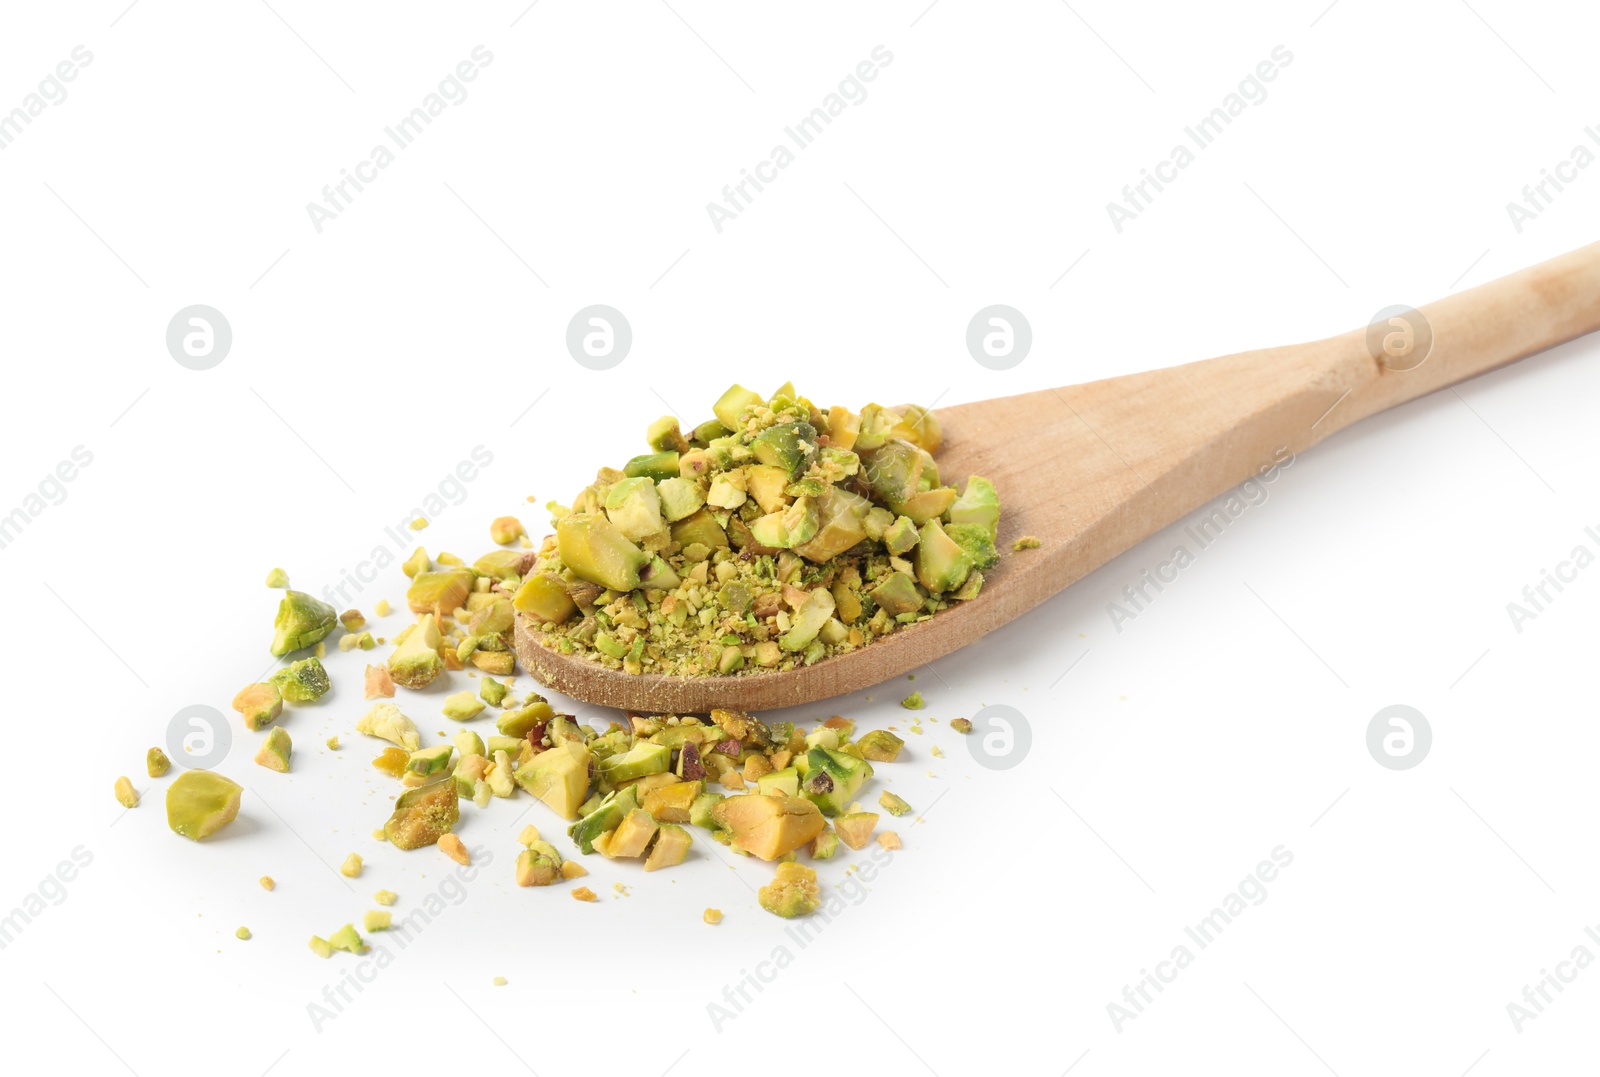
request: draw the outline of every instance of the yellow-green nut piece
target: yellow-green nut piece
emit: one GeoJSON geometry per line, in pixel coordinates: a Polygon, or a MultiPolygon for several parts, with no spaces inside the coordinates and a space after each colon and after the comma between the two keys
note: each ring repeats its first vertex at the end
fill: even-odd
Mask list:
{"type": "Polygon", "coordinates": [[[965,718],[957,718],[951,720],[950,725],[955,732],[965,735],[970,733],[973,727],[971,721],[965,718]]]}
{"type": "Polygon", "coordinates": [[[810,914],[821,904],[816,872],[812,869],[796,862],[778,863],[773,881],[758,892],[759,903],[764,910],[784,918],[793,918],[810,914]]]}
{"type": "Polygon", "coordinates": [[[872,730],[860,737],[856,743],[863,759],[876,762],[891,762],[896,760],[904,745],[904,740],[888,730],[872,730]]]}
{"type": "Polygon", "coordinates": [[[460,722],[468,722],[483,713],[483,705],[471,691],[461,691],[445,700],[445,717],[460,722]]]}
{"type": "Polygon", "coordinates": [[[469,689],[451,695],[444,702],[442,709],[444,716],[456,721],[467,721],[478,716],[484,709],[484,705],[469,689]]]}
{"type": "Polygon", "coordinates": [[[350,609],[339,615],[339,620],[345,631],[352,633],[358,632],[366,625],[366,620],[363,614],[358,610],[350,609]]]}
{"type": "Polygon", "coordinates": [[[515,516],[503,516],[495,519],[490,526],[490,535],[493,542],[502,545],[507,545],[516,542],[526,534],[523,524],[515,516]]]}
{"type": "Polygon", "coordinates": [[[357,732],[387,741],[409,752],[420,748],[420,734],[412,720],[403,714],[397,705],[387,702],[377,702],[356,724],[357,732]]]}
{"type": "Polygon", "coordinates": [[[913,810],[907,801],[888,790],[884,790],[880,793],[879,804],[892,815],[901,816],[909,813],[913,810]]]}
{"type": "Polygon", "coordinates": [[[170,761],[162,749],[158,747],[151,747],[147,753],[147,772],[149,777],[156,778],[164,776],[169,770],[171,765],[170,761]]]}
{"type": "Polygon", "coordinates": [[[333,952],[333,948],[329,941],[319,936],[313,936],[309,941],[309,947],[315,955],[324,959],[330,958],[333,952]]]}
{"type": "Polygon", "coordinates": [[[602,514],[573,513],[559,520],[556,525],[558,550],[562,562],[580,578],[618,592],[632,591],[640,586],[640,572],[649,562],[649,557],[602,514]]]}
{"type": "Polygon", "coordinates": [[[283,699],[292,703],[310,703],[320,699],[331,687],[329,677],[319,658],[312,657],[295,662],[273,674],[269,682],[277,687],[283,699]]]}
{"type": "Polygon", "coordinates": [[[396,903],[398,896],[395,892],[385,889],[375,892],[374,899],[378,904],[385,906],[391,906],[396,903]]]}
{"type": "Polygon", "coordinates": [[[569,619],[578,610],[564,584],[555,576],[547,574],[534,574],[527,577],[513,599],[513,606],[518,611],[530,614],[542,622],[560,624],[569,619]]]}
{"type": "Polygon", "coordinates": [[[281,589],[288,588],[289,578],[285,570],[280,567],[275,567],[268,572],[265,583],[268,588],[281,589]]]}
{"type": "Polygon", "coordinates": [[[442,639],[435,616],[428,613],[421,618],[402,644],[397,648],[388,661],[389,672],[395,683],[414,690],[424,688],[443,672],[445,663],[438,652],[442,639]]]}
{"type": "Polygon", "coordinates": [[[346,924],[328,937],[327,943],[332,950],[353,953],[360,953],[364,948],[365,944],[352,924],[346,924]]]}
{"type": "Polygon", "coordinates": [[[340,874],[352,878],[359,877],[363,869],[363,859],[358,853],[350,853],[340,867],[340,874]]]}
{"type": "Polygon", "coordinates": [[[502,704],[508,692],[508,686],[501,682],[487,676],[482,679],[478,696],[488,705],[498,707],[502,704]]]}
{"type": "Polygon", "coordinates": [[[168,788],[166,802],[169,827],[177,834],[196,841],[203,839],[233,820],[238,815],[243,789],[239,784],[215,772],[196,769],[184,771],[168,788]]]}
{"type": "Polygon", "coordinates": [[[130,780],[125,776],[120,776],[114,784],[114,792],[117,800],[124,807],[129,809],[136,808],[139,803],[139,797],[130,780]]]}
{"type": "Polygon", "coordinates": [[[258,764],[280,773],[288,773],[290,768],[290,757],[292,748],[290,736],[281,726],[274,726],[269,732],[253,760],[258,764]]]}
{"type": "Polygon", "coordinates": [[[840,842],[838,835],[833,829],[829,828],[819,833],[813,841],[810,852],[812,859],[821,860],[830,859],[836,855],[840,842]]]}
{"type": "Polygon", "coordinates": [[[392,912],[377,910],[369,910],[364,914],[363,927],[368,933],[390,929],[392,921],[392,912]]]}
{"type": "Polygon", "coordinates": [[[413,613],[430,613],[440,618],[448,617],[465,604],[477,577],[475,571],[463,567],[439,571],[418,573],[407,591],[407,603],[413,613]]]}
{"type": "Polygon", "coordinates": [[[413,578],[422,573],[428,571],[432,563],[424,548],[419,546],[402,564],[402,570],[407,577],[413,578]]]}
{"type": "Polygon", "coordinates": [[[246,727],[252,731],[259,730],[270,724],[282,713],[282,696],[277,685],[269,682],[262,682],[242,688],[232,701],[232,707],[241,714],[246,727]]]}
{"type": "Polygon", "coordinates": [[[282,598],[274,626],[275,632],[270,651],[273,656],[282,657],[296,650],[311,647],[326,637],[337,623],[337,613],[331,605],[302,592],[290,590],[282,598]]]}
{"type": "Polygon", "coordinates": [[[901,701],[901,707],[908,709],[920,709],[924,707],[924,700],[919,690],[910,694],[901,701]]]}
{"type": "Polygon", "coordinates": [[[235,931],[235,937],[242,941],[249,941],[252,937],[252,933],[248,927],[242,926],[235,931]]]}
{"type": "Polygon", "coordinates": [[[458,799],[453,780],[447,776],[442,780],[409,790],[398,798],[392,815],[385,825],[384,831],[390,842],[398,848],[408,850],[436,844],[439,838],[452,830],[459,817],[458,799]]]}

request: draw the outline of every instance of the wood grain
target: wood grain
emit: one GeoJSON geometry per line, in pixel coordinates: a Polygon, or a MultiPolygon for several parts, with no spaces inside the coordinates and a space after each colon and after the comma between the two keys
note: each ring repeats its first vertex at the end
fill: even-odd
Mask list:
{"type": "MultiPolygon", "coordinates": [[[[1318,342],[1260,350],[1080,385],[939,409],[946,441],[938,456],[941,474],[960,480],[975,473],[995,483],[1002,503],[1000,566],[986,576],[981,595],[853,653],[791,671],[727,677],[633,676],[546,649],[520,614],[514,646],[522,666],[542,685],[587,703],[649,713],[703,713],[715,706],[757,711],[807,703],[866,688],[912,671],[1009,622],[1124,551],[1272,464],[1366,417],[1600,328],[1600,243],[1422,307],[1409,316],[1420,342],[1431,328],[1431,350],[1390,357],[1370,347],[1367,327],[1318,342]],[[1038,536],[1042,547],[1012,554],[1011,542],[1020,535],[1038,536]]],[[[1406,326],[1397,322],[1379,334],[1400,333],[1406,326]]]]}

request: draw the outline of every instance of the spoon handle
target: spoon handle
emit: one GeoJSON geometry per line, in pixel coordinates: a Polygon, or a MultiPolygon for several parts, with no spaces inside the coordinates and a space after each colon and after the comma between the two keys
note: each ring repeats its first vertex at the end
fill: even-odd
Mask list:
{"type": "Polygon", "coordinates": [[[1600,328],[1600,246],[1599,242],[1426,305],[1418,311],[1394,310],[1392,318],[1327,341],[1334,376],[1350,391],[1349,398],[1318,429],[1322,436],[1376,413],[1468,379],[1600,328]]]}

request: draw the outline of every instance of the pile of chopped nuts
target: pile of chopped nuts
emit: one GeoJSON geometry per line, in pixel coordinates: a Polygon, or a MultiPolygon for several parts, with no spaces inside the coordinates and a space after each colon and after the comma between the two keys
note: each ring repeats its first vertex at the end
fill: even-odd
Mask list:
{"type": "Polygon", "coordinates": [[[919,406],[895,410],[869,403],[859,414],[837,406],[822,411],[787,384],[767,398],[735,384],[713,406],[715,417],[684,435],[674,417],[659,418],[646,432],[651,452],[629,460],[622,470],[606,468],[566,506],[550,503],[555,530],[522,573],[513,605],[536,624],[547,647],[632,673],[727,675],[789,669],[853,650],[979,593],[985,572],[997,565],[998,496],[990,481],[974,475],[962,491],[942,483],[934,457],[943,435],[933,412],[919,406]]]}
{"type": "MultiPolygon", "coordinates": [[[[646,873],[676,867],[689,857],[695,830],[734,853],[777,864],[773,881],[758,892],[761,907],[780,917],[806,916],[824,903],[815,872],[801,860],[831,860],[841,848],[902,847],[860,800],[877,764],[895,762],[906,743],[890,729],[856,733],[853,721],[835,715],[809,730],[729,709],[694,715],[629,715],[602,730],[579,722],[534,692],[518,696],[513,635],[520,614],[543,645],[631,672],[727,675],[791,668],[852,650],[976,594],[995,563],[999,502],[990,482],[974,475],[961,492],[941,483],[933,455],[942,441],[938,420],[925,408],[818,409],[787,384],[767,399],[735,385],[712,408],[717,417],[684,434],[670,416],[650,424],[650,453],[600,473],[567,507],[550,503],[556,532],[536,547],[516,517],[499,517],[489,529],[497,548],[473,562],[419,548],[403,562],[411,622],[391,638],[374,636],[364,615],[290,588],[287,573],[274,568],[266,585],[283,590],[269,650],[287,664],[232,699],[244,729],[262,734],[254,762],[284,775],[301,765],[282,720],[287,709],[317,705],[333,686],[323,662],[332,635],[340,652],[391,646],[385,661],[364,667],[365,710],[353,730],[385,744],[371,764],[400,786],[388,819],[372,836],[403,851],[434,847],[466,869],[474,855],[455,833],[463,812],[527,794],[565,821],[570,853],[639,862],[646,873]],[[433,705],[460,729],[441,743],[425,744],[424,696],[412,695],[457,672],[475,679],[433,705]]],[[[199,842],[237,817],[244,788],[218,772],[183,768],[166,789],[167,824],[176,833],[199,842]]],[[[521,887],[552,887],[589,873],[529,825],[520,833],[513,877],[521,887]]],[[[367,949],[353,923],[309,944],[321,956],[367,949]]],[[[914,811],[907,801],[885,788],[876,803],[895,818],[914,811]]],[[[145,761],[151,779],[165,777],[172,761],[154,747],[145,761]]],[[[371,909],[361,922],[368,933],[388,929],[392,914],[371,909]]],[[[122,776],[114,791],[125,808],[138,807],[138,791],[122,776]]],[[[348,878],[361,876],[364,858],[351,852],[339,869],[348,878]]],[[[577,886],[573,899],[599,901],[592,889],[577,886]]],[[[901,705],[918,710],[924,701],[915,691],[901,705]]],[[[381,889],[374,900],[392,906],[397,895],[381,889]]],[[[720,923],[721,910],[706,908],[705,923],[720,923]]]]}

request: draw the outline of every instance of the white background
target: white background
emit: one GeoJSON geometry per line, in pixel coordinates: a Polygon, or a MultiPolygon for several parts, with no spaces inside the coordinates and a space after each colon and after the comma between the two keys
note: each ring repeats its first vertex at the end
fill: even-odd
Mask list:
{"type": "MultiPolygon", "coordinates": [[[[399,891],[402,914],[445,885],[452,864],[372,842],[393,787],[368,766],[375,744],[354,735],[362,655],[333,655],[334,694],[289,716],[296,772],[280,777],[250,763],[256,737],[239,729],[223,770],[250,786],[239,822],[201,846],[172,836],[141,759],[185,705],[219,707],[267,668],[275,564],[312,592],[360,562],[478,444],[494,459],[420,538],[430,551],[485,552],[488,519],[560,497],[640,450],[643,424],[670,407],[696,423],[732,377],[768,391],[789,376],[823,403],[987,398],[1329,334],[1594,240],[1600,175],[1590,168],[1519,234],[1504,207],[1587,138],[1596,86],[1592,5],[1444,0],[1117,5],[1102,0],[791,5],[506,0],[445,13],[432,4],[114,2],[6,8],[0,42],[0,110],[12,108],[80,44],[94,60],[0,155],[6,413],[0,513],[16,508],[79,445],[94,459],[0,556],[12,607],[0,635],[12,666],[5,712],[13,752],[0,909],[63,893],[0,951],[0,997],[12,1059],[78,1072],[310,1074],[383,1066],[629,1075],[842,1066],[860,1072],[1170,1073],[1572,1073],[1589,1063],[1600,971],[1585,971],[1519,1032],[1505,1008],[1599,925],[1594,650],[1600,570],[1587,570],[1519,633],[1505,609],[1598,526],[1595,342],[1581,341],[1380,417],[1307,453],[1153,605],[1116,632],[1106,605],[1180,540],[1174,527],[1004,630],[900,684],[775,717],[907,725],[896,699],[923,690],[927,731],[882,775],[926,815],[867,893],[803,949],[753,901],[769,869],[709,855],[659,875],[589,858],[598,906],[511,885],[519,804],[465,810],[462,838],[494,856],[453,905],[320,1030],[306,1008],[359,962],[312,957],[304,940],[359,918],[380,886],[399,891]],[[1119,235],[1104,209],[1280,44],[1294,55],[1268,91],[1119,235]],[[719,235],[704,210],[880,44],[894,56],[855,104],[719,235]],[[494,58],[446,112],[320,235],[305,210],[479,44],[494,58]],[[1117,1025],[1106,1009],[1280,844],[1294,863],[1136,1019],[1117,1025]],[[1032,752],[1005,772],[981,768],[945,723],[997,702],[1028,716],[1032,752]],[[991,302],[1017,306],[1033,324],[1034,350],[1010,372],[984,370],[964,350],[966,321],[991,302]],[[567,320],[591,302],[615,305],[632,322],[634,349],[614,370],[584,370],[564,350],[567,320]],[[212,371],[182,369],[165,350],[167,321],[195,302],[224,312],[234,345],[212,371]],[[1414,770],[1380,768],[1365,747],[1369,719],[1399,702],[1428,716],[1434,746],[1414,770]],[[707,1006],[757,970],[772,980],[734,1020],[714,1021],[707,1006]],[[60,891],[43,881],[79,846],[93,861],[60,891]],[[110,795],[119,773],[150,791],[130,815],[110,795]],[[328,868],[353,850],[369,862],[352,886],[328,868]]],[[[356,604],[404,593],[393,567],[356,604]]],[[[558,821],[538,807],[528,816],[566,848],[558,821]]]]}

